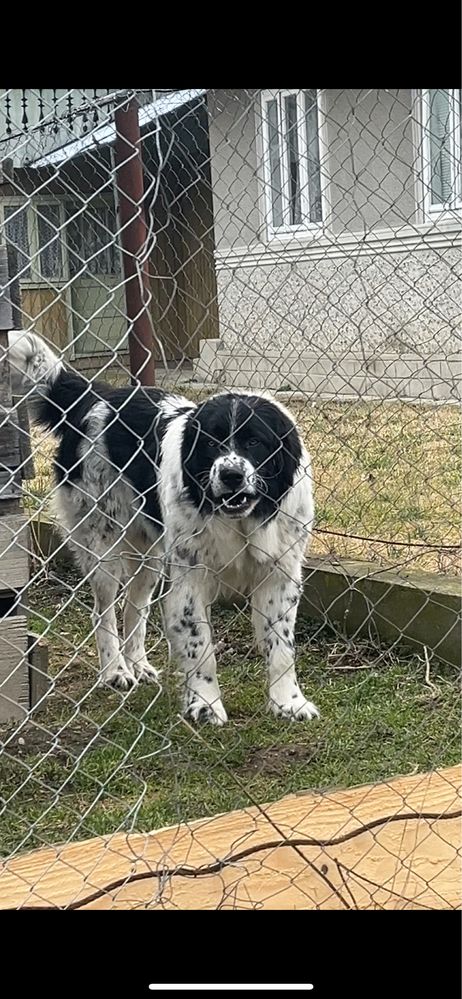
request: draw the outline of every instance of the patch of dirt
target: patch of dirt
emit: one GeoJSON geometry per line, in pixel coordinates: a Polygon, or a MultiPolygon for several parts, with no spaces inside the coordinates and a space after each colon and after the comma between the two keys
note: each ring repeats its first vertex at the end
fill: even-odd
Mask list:
{"type": "Polygon", "coordinates": [[[239,769],[241,774],[254,774],[280,776],[290,767],[299,764],[313,762],[324,748],[324,743],[320,740],[312,745],[294,744],[283,746],[275,746],[256,749],[249,749],[248,757],[244,766],[239,769]]]}
{"type": "Polygon", "coordinates": [[[32,721],[21,726],[17,734],[12,737],[8,742],[6,750],[10,756],[19,758],[32,755],[44,755],[49,753],[53,758],[61,762],[65,762],[80,755],[81,752],[87,748],[91,740],[93,747],[97,742],[106,741],[100,734],[95,738],[97,731],[97,726],[86,722],[74,722],[63,729],[57,737],[54,732],[39,724],[32,721]]]}

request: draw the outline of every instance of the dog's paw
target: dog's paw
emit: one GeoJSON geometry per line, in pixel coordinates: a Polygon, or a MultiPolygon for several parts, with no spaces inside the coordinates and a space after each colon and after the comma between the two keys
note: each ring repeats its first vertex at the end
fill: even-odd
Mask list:
{"type": "Polygon", "coordinates": [[[139,683],[146,683],[150,684],[157,683],[159,679],[160,673],[156,668],[150,665],[147,659],[143,659],[133,664],[134,675],[139,683]]]}
{"type": "Polygon", "coordinates": [[[137,684],[138,681],[133,672],[126,664],[121,656],[118,663],[104,670],[98,683],[102,686],[108,686],[120,691],[127,691],[137,684]]]}
{"type": "Polygon", "coordinates": [[[283,696],[272,693],[268,705],[268,710],[277,718],[294,721],[308,721],[319,717],[319,711],[313,703],[307,700],[298,687],[295,691],[292,687],[292,692],[288,695],[284,692],[283,696]]]}
{"type": "Polygon", "coordinates": [[[199,724],[207,723],[219,727],[223,726],[228,721],[228,717],[220,698],[218,698],[212,703],[205,703],[203,698],[193,696],[185,708],[183,713],[186,720],[189,720],[199,724]]]}

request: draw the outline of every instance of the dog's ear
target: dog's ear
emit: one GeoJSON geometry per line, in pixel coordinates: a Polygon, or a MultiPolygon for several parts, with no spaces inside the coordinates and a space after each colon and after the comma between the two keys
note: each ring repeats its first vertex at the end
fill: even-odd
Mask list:
{"type": "Polygon", "coordinates": [[[293,421],[281,410],[275,407],[276,413],[275,429],[278,437],[281,443],[282,479],[281,486],[287,490],[292,486],[295,474],[300,462],[302,451],[300,437],[297,429],[293,421]]]}
{"type": "Polygon", "coordinates": [[[276,459],[278,467],[278,476],[281,494],[283,494],[292,486],[295,474],[300,462],[302,451],[300,436],[294,422],[287,413],[276,404],[266,399],[255,397],[253,401],[256,414],[263,423],[275,441],[276,447],[276,459]]]}

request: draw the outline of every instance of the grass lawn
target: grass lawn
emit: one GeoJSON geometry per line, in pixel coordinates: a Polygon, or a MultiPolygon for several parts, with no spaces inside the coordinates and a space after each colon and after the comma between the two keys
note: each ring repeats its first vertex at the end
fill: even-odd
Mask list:
{"type": "Polygon", "coordinates": [[[312,551],[397,565],[404,562],[408,567],[453,574],[460,572],[460,553],[406,546],[408,542],[460,546],[460,504],[461,458],[460,414],[457,406],[433,407],[424,405],[369,403],[321,403],[311,406],[295,402],[291,408],[300,425],[312,456],[316,503],[317,532],[312,551]],[[353,539],[352,534],[390,542],[386,544],[353,539]],[[346,537],[324,534],[324,530],[345,533],[346,537]]]}
{"type": "MultiPolygon", "coordinates": [[[[458,409],[452,406],[434,407],[425,405],[370,403],[340,403],[319,401],[314,405],[295,401],[290,407],[299,423],[312,458],[316,505],[316,529],[311,552],[359,559],[451,574],[460,573],[460,552],[409,546],[409,542],[446,546],[460,544],[460,489],[461,473],[460,418],[458,409]],[[359,540],[351,535],[358,535],[367,540],[359,540]]],[[[28,491],[25,503],[30,510],[40,508],[51,487],[52,440],[34,430],[32,443],[35,454],[36,479],[24,484],[28,491]]],[[[199,394],[189,386],[183,386],[184,393],[195,399],[199,394]]]]}
{"type": "MultiPolygon", "coordinates": [[[[251,647],[248,611],[218,610],[215,615],[216,638],[220,641],[219,671],[230,724],[224,729],[200,728],[197,732],[179,718],[175,674],[165,668],[160,692],[156,687],[143,687],[126,696],[94,687],[97,663],[93,639],[89,638],[91,597],[87,587],[79,588],[76,573],[68,570],[61,580],[43,577],[30,587],[31,628],[47,634],[55,687],[43,709],[20,730],[2,728],[0,735],[5,748],[0,757],[0,854],[125,829],[147,830],[277,798],[291,792],[364,783],[456,763],[460,757],[459,724],[459,682],[456,670],[432,663],[431,686],[425,682],[425,666],[419,658],[353,645],[300,620],[297,632],[299,677],[308,695],[318,704],[322,714],[321,721],[303,724],[277,722],[265,713],[264,666],[251,647]]],[[[166,650],[155,609],[151,617],[149,644],[151,662],[166,667],[166,650]]]]}

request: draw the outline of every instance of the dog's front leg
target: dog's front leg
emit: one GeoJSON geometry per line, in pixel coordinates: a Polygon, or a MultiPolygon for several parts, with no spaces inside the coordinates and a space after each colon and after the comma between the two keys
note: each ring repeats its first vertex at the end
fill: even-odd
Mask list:
{"type": "Polygon", "coordinates": [[[184,674],[184,716],[195,722],[207,722],[220,726],[226,723],[227,715],[222,703],[216,668],[216,661],[209,618],[211,597],[207,583],[207,573],[201,568],[193,569],[186,566],[170,566],[170,579],[163,601],[163,608],[166,632],[170,645],[172,656],[184,674]]]}
{"type": "Polygon", "coordinates": [[[294,634],[297,611],[301,592],[301,566],[290,559],[286,567],[274,568],[255,590],[252,597],[253,624],[258,644],[265,657],[268,674],[269,700],[268,708],[275,716],[293,720],[308,720],[318,716],[319,712],[315,705],[306,699],[299,686],[295,668],[294,634]]]}

